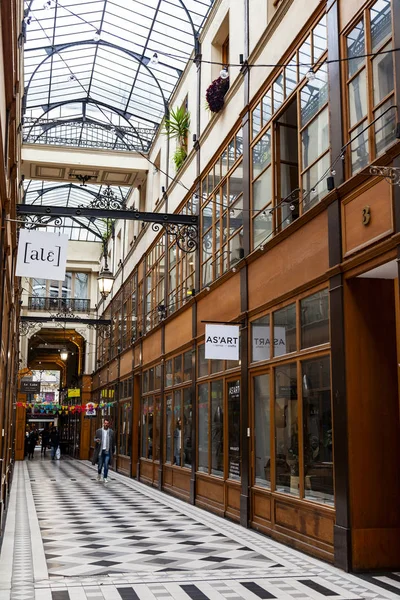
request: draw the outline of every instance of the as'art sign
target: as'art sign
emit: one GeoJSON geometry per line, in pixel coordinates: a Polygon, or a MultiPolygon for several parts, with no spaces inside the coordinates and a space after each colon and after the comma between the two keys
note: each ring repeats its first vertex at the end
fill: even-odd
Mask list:
{"type": "Polygon", "coordinates": [[[25,277],[46,279],[63,281],[65,278],[68,236],[63,234],[44,232],[31,230],[21,229],[18,244],[18,251],[16,271],[16,275],[20,277],[25,277]]]}
{"type": "Polygon", "coordinates": [[[235,325],[224,325],[206,324],[205,341],[205,358],[208,359],[231,360],[239,360],[239,326],[235,325]]]}

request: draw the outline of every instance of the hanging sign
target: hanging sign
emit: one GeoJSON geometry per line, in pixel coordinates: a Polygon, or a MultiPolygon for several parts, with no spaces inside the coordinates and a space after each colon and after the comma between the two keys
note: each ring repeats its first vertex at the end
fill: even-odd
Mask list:
{"type": "Polygon", "coordinates": [[[239,360],[239,325],[224,325],[206,324],[205,331],[205,358],[208,359],[233,360],[239,360]]]}
{"type": "Polygon", "coordinates": [[[28,393],[39,394],[40,392],[40,385],[41,387],[40,381],[27,381],[21,380],[20,387],[20,392],[24,393],[28,393]]]}
{"type": "Polygon", "coordinates": [[[90,402],[86,404],[86,416],[96,416],[96,414],[95,405],[91,402],[90,402]]]}
{"type": "Polygon", "coordinates": [[[32,230],[21,229],[19,238],[16,271],[16,275],[20,277],[38,278],[63,281],[65,278],[68,236],[63,234],[44,232],[32,230]]]}
{"type": "Polygon", "coordinates": [[[71,398],[80,397],[80,389],[78,388],[69,388],[68,391],[68,398],[71,398]]]}

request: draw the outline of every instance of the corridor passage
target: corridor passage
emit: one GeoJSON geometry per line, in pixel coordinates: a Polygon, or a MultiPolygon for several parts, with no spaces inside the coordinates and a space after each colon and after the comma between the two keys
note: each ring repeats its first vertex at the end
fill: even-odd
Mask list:
{"type": "Polygon", "coordinates": [[[391,599],[400,597],[400,573],[361,577],[350,575],[275,542],[266,537],[210,514],[113,472],[107,485],[96,481],[96,471],[89,463],[63,459],[59,461],[42,460],[38,451],[33,461],[16,463],[5,534],[0,560],[0,600],[86,600],[168,600],[239,600],[276,599],[280,600],[333,599],[338,600],[375,599],[391,599]]]}

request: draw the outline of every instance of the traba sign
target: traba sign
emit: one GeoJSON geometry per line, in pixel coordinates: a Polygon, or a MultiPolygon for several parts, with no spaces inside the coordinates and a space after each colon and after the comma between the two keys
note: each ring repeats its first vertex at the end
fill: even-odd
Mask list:
{"type": "Polygon", "coordinates": [[[208,359],[231,360],[239,360],[239,326],[233,325],[222,325],[206,324],[205,341],[205,358],[208,359]]]}
{"type": "Polygon", "coordinates": [[[25,277],[47,279],[63,281],[65,279],[68,236],[55,233],[44,232],[22,229],[19,236],[18,251],[16,271],[16,276],[25,277]]]}

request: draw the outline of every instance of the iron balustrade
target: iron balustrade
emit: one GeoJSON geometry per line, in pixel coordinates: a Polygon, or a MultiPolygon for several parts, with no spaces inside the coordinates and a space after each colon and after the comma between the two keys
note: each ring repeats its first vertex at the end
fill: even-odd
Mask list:
{"type": "Polygon", "coordinates": [[[34,311],[45,311],[61,313],[66,312],[79,312],[88,313],[90,310],[90,299],[59,298],[57,297],[42,297],[34,296],[28,298],[28,309],[34,311]]]}

